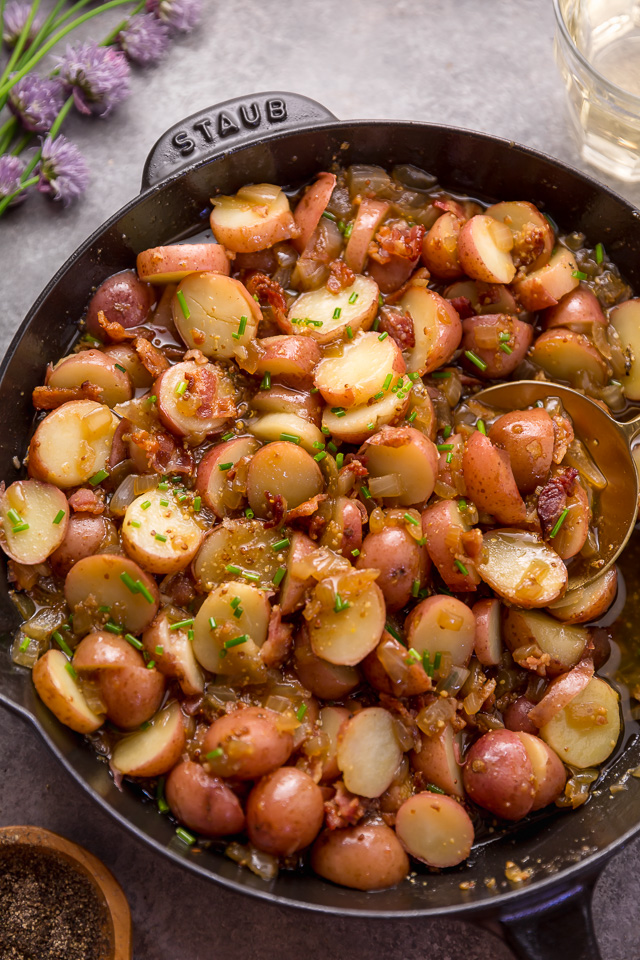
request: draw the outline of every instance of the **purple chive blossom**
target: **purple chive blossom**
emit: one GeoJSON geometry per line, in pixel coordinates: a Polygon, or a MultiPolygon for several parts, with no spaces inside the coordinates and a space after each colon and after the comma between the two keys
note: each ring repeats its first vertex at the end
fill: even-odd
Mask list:
{"type": "Polygon", "coordinates": [[[89,181],[89,172],[86,162],[76,146],[60,134],[53,140],[49,136],[43,141],[41,159],[37,169],[40,179],[38,186],[38,191],[51,195],[53,199],[62,201],[65,206],[85,191],[89,181]]]}
{"type": "MultiPolygon", "coordinates": [[[[20,0],[8,0],[5,7],[2,38],[7,45],[13,47],[17,42],[30,14],[31,8],[31,3],[20,0]]],[[[36,15],[30,27],[25,47],[34,39],[43,23],[42,15],[36,15]]]]}
{"type": "Polygon", "coordinates": [[[58,68],[60,76],[65,84],[72,89],[75,105],[81,113],[105,116],[118,104],[126,98],[130,92],[129,83],[130,69],[125,54],[113,48],[100,46],[93,40],[67,48],[65,56],[58,59],[58,68]]]}
{"type": "Polygon", "coordinates": [[[168,27],[164,22],[151,15],[145,13],[132,16],[118,36],[118,43],[129,59],[145,66],[155,63],[163,56],[169,45],[168,27]]]}
{"type": "Polygon", "coordinates": [[[58,79],[42,78],[34,74],[28,74],[14,85],[9,94],[9,106],[11,110],[20,120],[23,126],[27,131],[45,133],[49,131],[64,103],[64,92],[58,79]]]}
{"type": "Polygon", "coordinates": [[[146,11],[152,13],[172,29],[181,32],[187,32],[193,29],[200,21],[202,14],[202,0],[146,0],[146,11]]]}
{"type": "MultiPolygon", "coordinates": [[[[20,179],[25,166],[24,162],[19,157],[6,154],[0,156],[0,201],[11,195],[16,191],[20,189],[20,179]]],[[[23,201],[26,197],[26,192],[22,192],[16,196],[10,204],[12,206],[23,201]]]]}

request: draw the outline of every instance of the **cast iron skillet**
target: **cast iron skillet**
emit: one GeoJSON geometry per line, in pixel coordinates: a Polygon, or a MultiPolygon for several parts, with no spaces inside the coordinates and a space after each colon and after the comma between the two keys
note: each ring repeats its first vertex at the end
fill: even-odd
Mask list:
{"type": "MultiPolygon", "coordinates": [[[[0,369],[3,429],[0,435],[0,475],[8,484],[20,475],[12,459],[24,456],[32,423],[31,391],[42,379],[47,361],[64,354],[77,331],[76,322],[94,287],[114,271],[133,266],[138,251],[196,233],[207,226],[209,198],[215,191],[233,192],[246,182],[300,183],[334,162],[412,163],[434,174],[446,188],[479,197],[530,200],[552,213],[562,229],[581,229],[592,244],[601,240],[634,289],[640,290],[640,214],[625,201],[591,179],[522,146],[473,132],[428,124],[381,121],[340,122],[317,103],[293,94],[268,93],[232,100],[191,117],[165,134],[154,147],[145,166],[142,194],[113,217],[78,249],[45,289],[18,330],[0,369]]],[[[480,844],[467,864],[439,875],[425,874],[394,889],[372,894],[336,887],[311,874],[304,878],[284,873],[268,884],[214,851],[193,855],[175,836],[173,824],[127,787],[119,792],[89,746],[55,719],[35,696],[28,672],[10,662],[8,638],[19,622],[0,570],[0,627],[5,635],[0,646],[0,701],[30,720],[71,775],[105,809],[158,852],[232,889],[283,904],[329,913],[379,917],[452,916],[501,920],[509,943],[528,960],[596,960],[599,956],[589,913],[590,890],[605,861],[640,831],[640,781],[630,778],[627,789],[612,800],[607,788],[640,762],[640,738],[630,733],[606,774],[601,792],[576,812],[545,814],[536,822],[480,844]],[[532,880],[518,888],[504,880],[505,861],[534,869],[532,880]]]]}

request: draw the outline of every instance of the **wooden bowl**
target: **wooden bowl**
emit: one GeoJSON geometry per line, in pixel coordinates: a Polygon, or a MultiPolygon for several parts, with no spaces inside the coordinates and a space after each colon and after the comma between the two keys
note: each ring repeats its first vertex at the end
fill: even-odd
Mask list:
{"type": "Polygon", "coordinates": [[[131,918],[129,907],[123,891],[116,879],[100,860],[82,847],[54,833],[42,828],[33,826],[8,826],[0,828],[0,844],[12,844],[43,849],[53,852],[68,862],[80,873],[87,877],[92,884],[100,901],[105,905],[108,919],[106,934],[109,944],[109,950],[104,960],[132,960],[132,941],[131,918]]]}

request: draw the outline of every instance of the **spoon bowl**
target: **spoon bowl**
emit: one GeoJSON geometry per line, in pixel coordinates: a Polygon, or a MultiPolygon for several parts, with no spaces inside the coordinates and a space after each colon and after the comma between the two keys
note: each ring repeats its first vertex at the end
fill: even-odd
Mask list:
{"type": "Polygon", "coordinates": [[[568,562],[569,590],[579,588],[591,582],[613,565],[627,543],[636,523],[639,488],[638,472],[631,451],[631,442],[640,432],[640,416],[628,422],[617,422],[594,400],[568,387],[543,381],[522,380],[498,384],[481,391],[473,398],[497,409],[511,411],[533,406],[536,402],[558,397],[572,421],[576,438],[581,441],[606,480],[606,484],[598,491],[597,526],[598,552],[592,557],[576,557],[568,562]]]}

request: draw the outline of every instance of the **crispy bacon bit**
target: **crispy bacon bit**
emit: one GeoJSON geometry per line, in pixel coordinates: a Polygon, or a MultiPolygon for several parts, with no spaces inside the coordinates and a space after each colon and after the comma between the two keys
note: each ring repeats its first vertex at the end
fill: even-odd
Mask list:
{"type": "Polygon", "coordinates": [[[544,250],[545,242],[545,229],[528,221],[514,239],[513,261],[517,268],[526,267],[539,257],[544,250]]]}
{"type": "Polygon", "coordinates": [[[293,625],[288,623],[282,623],[279,605],[275,605],[271,610],[267,638],[260,651],[261,658],[267,667],[280,667],[287,659],[291,651],[293,643],[293,625]]]}
{"type": "Polygon", "coordinates": [[[260,302],[266,301],[272,312],[274,320],[280,329],[287,333],[292,332],[286,318],[287,310],[286,296],[282,287],[278,282],[263,273],[256,272],[250,275],[244,283],[248,291],[252,296],[257,296],[260,302]]]}
{"type": "Polygon", "coordinates": [[[307,531],[309,538],[315,541],[321,536],[327,524],[327,519],[317,512],[312,518],[307,531]]]}
{"type": "Polygon", "coordinates": [[[420,224],[410,226],[404,219],[393,222],[387,222],[378,230],[373,241],[369,244],[368,253],[369,257],[381,264],[387,264],[394,257],[415,262],[419,257],[422,250],[422,243],[425,233],[425,227],[420,224]]]}
{"type": "Polygon", "coordinates": [[[269,491],[265,491],[265,497],[267,501],[269,518],[264,525],[266,529],[273,528],[282,525],[286,512],[286,502],[282,495],[272,495],[269,491]]]}
{"type": "Polygon", "coordinates": [[[460,319],[463,320],[475,316],[476,312],[471,302],[467,297],[459,296],[460,297],[451,298],[448,302],[452,305],[459,315],[460,319]]]}
{"type": "Polygon", "coordinates": [[[89,381],[84,381],[80,386],[65,388],[61,387],[37,386],[32,392],[32,401],[35,408],[39,410],[52,410],[70,401],[83,400],[91,400],[100,402],[102,395],[102,389],[89,381]]]}
{"type": "Polygon", "coordinates": [[[460,540],[466,556],[474,560],[478,560],[481,555],[483,547],[483,538],[481,530],[476,527],[461,534],[460,540]]]}
{"type": "Polygon", "coordinates": [[[347,454],[345,458],[345,462],[339,473],[341,477],[351,474],[354,479],[365,479],[369,474],[366,464],[366,456],[359,457],[354,454],[347,454]]]}
{"type": "Polygon", "coordinates": [[[290,523],[294,520],[312,516],[318,509],[320,503],[328,499],[328,494],[319,494],[301,504],[286,513],[285,520],[286,523],[290,523]]]}
{"type": "Polygon", "coordinates": [[[193,361],[200,365],[205,365],[209,362],[208,359],[199,349],[195,348],[196,349],[191,349],[186,352],[183,357],[183,361],[193,361]]]}
{"type": "Polygon", "coordinates": [[[414,323],[412,317],[407,313],[400,313],[399,310],[391,308],[387,306],[383,306],[380,310],[380,319],[379,330],[386,333],[397,343],[401,350],[411,350],[415,345],[414,323]]]}
{"type": "Polygon", "coordinates": [[[549,536],[565,507],[568,495],[571,495],[578,472],[575,468],[565,468],[562,472],[550,479],[540,492],[537,503],[537,511],[542,527],[545,538],[549,536]]]}
{"type": "Polygon", "coordinates": [[[104,494],[102,490],[81,487],[74,491],[68,498],[69,507],[75,512],[89,513],[95,515],[100,515],[105,511],[104,494]]]}
{"type": "Polygon", "coordinates": [[[334,260],[329,264],[330,274],[326,284],[327,288],[331,293],[336,294],[352,285],[355,279],[355,275],[343,260],[334,260]]]}
{"type": "Polygon", "coordinates": [[[514,661],[523,668],[536,673],[543,678],[547,675],[547,667],[551,660],[549,653],[543,653],[538,646],[534,644],[533,648],[528,646],[514,650],[513,655],[514,661]]]}
{"type": "Polygon", "coordinates": [[[152,377],[156,378],[170,366],[168,361],[161,352],[146,339],[138,336],[133,342],[133,347],[137,354],[142,364],[152,377]]]}
{"type": "Polygon", "coordinates": [[[151,433],[142,429],[134,429],[131,434],[131,440],[144,451],[151,469],[158,473],[192,474],[194,466],[193,459],[190,453],[181,446],[177,442],[171,435],[160,431],[151,433]]]}
{"type": "Polygon", "coordinates": [[[195,586],[189,575],[184,572],[179,572],[165,578],[160,585],[161,592],[165,596],[174,604],[179,607],[187,607],[189,603],[195,599],[196,593],[195,586]]]}
{"type": "Polygon", "coordinates": [[[335,796],[330,800],[326,801],[324,805],[325,813],[325,824],[330,831],[354,825],[360,821],[365,814],[366,809],[362,799],[348,791],[341,779],[335,785],[335,796]]]}
{"type": "Polygon", "coordinates": [[[99,311],[97,319],[101,328],[110,340],[116,343],[127,341],[131,341],[137,339],[138,334],[127,329],[122,325],[116,321],[109,321],[106,317],[103,311],[99,311]]]}

